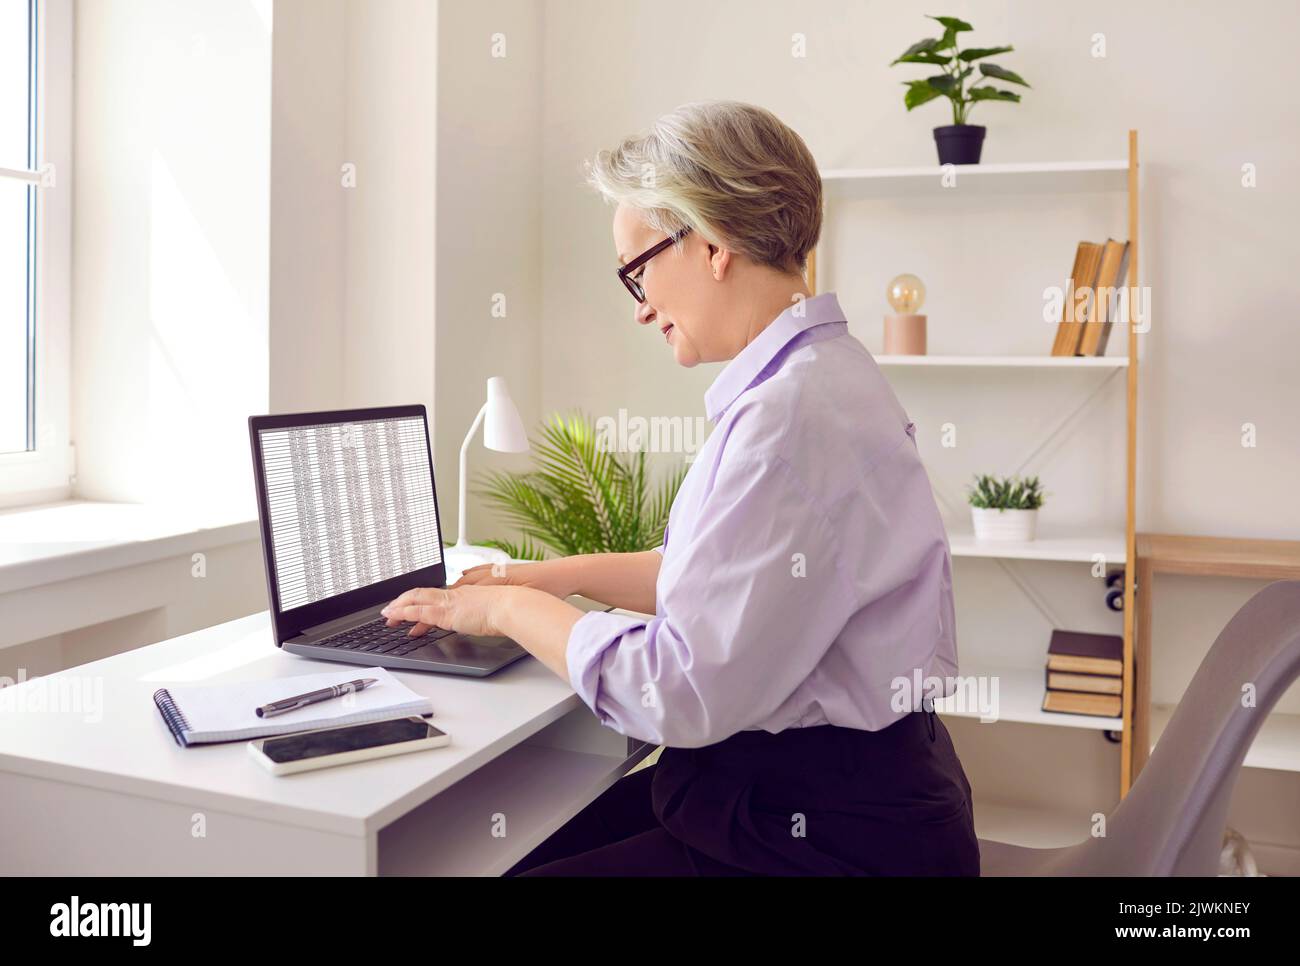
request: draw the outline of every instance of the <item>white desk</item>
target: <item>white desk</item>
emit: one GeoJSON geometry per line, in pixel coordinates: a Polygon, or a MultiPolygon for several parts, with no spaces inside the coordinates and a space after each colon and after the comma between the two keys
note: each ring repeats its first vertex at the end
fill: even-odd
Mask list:
{"type": "Polygon", "coordinates": [[[56,688],[102,688],[102,715],[66,710],[0,712],[0,874],[134,875],[155,874],[501,874],[653,750],[603,727],[567,684],[533,658],[526,658],[485,679],[394,671],[405,684],[434,701],[434,723],[453,738],[447,748],[275,778],[250,757],[245,742],[181,748],[169,734],[151,698],[155,690],[173,684],[287,676],[341,667],[286,654],[274,646],[266,612],[13,686],[56,698],[56,688]]]}

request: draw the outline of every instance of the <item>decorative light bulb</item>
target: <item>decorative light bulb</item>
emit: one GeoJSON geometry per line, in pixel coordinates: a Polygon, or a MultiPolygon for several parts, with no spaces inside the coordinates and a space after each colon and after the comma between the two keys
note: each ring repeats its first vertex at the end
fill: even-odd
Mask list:
{"type": "Polygon", "coordinates": [[[897,314],[904,315],[917,314],[924,303],[926,292],[925,284],[917,276],[910,274],[902,274],[892,279],[887,288],[887,298],[891,306],[897,314]]]}

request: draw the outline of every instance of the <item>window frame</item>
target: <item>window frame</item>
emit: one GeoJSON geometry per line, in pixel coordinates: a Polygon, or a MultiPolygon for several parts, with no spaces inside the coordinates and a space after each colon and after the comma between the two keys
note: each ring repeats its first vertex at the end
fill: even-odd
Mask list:
{"type": "Polygon", "coordinates": [[[29,362],[28,404],[35,407],[34,426],[29,426],[29,450],[0,454],[0,508],[69,499],[75,482],[75,458],[71,441],[70,350],[73,94],[73,0],[32,0],[36,14],[36,166],[26,171],[5,170],[2,176],[35,184],[34,311],[29,336],[35,343],[29,362]]]}

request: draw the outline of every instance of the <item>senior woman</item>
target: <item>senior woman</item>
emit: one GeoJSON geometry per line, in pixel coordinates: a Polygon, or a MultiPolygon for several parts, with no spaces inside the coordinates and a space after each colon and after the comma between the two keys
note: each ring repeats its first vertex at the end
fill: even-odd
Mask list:
{"type": "Polygon", "coordinates": [[[803,273],[821,228],[822,184],[814,159],[800,137],[767,110],[733,101],[687,104],[589,164],[589,181],[616,206],[612,226],[621,280],[636,301],[635,321],[662,334],[678,366],[723,363],[703,400],[713,428],[674,501],[662,547],[641,553],[587,555],[512,566],[503,577],[476,567],[449,590],[425,589],[405,593],[385,610],[391,624],[413,620],[417,636],[433,626],[513,638],[569,683],[604,724],[619,733],[665,746],[657,763],[627,775],[510,870],[515,875],[720,875],[787,874],[978,875],[979,859],[969,785],[945,726],[929,707],[929,698],[952,688],[915,693],[917,680],[948,682],[957,671],[949,547],[909,419],[868,352],[851,334],[834,293],[810,294],[803,273]],[[653,618],[580,611],[563,600],[576,593],[653,618]]]}

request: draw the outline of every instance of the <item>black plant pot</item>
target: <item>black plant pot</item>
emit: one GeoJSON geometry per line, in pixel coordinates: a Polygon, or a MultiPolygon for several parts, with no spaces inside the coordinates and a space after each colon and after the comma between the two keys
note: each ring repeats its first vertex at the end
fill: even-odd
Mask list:
{"type": "Polygon", "coordinates": [[[973,125],[948,125],[934,128],[934,133],[940,164],[978,164],[986,131],[985,126],[973,125]]]}

